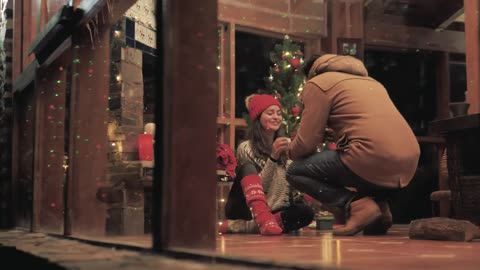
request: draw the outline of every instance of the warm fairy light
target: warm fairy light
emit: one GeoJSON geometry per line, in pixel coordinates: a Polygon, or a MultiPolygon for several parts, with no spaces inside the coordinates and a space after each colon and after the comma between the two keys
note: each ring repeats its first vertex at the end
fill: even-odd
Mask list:
{"type": "Polygon", "coordinates": [[[219,225],[222,225],[224,223],[222,222],[218,222],[219,225]]]}
{"type": "Polygon", "coordinates": [[[122,79],[122,78],[120,74],[116,76],[116,79],[119,83],[122,79]]]}
{"type": "Polygon", "coordinates": [[[113,143],[110,145],[114,146],[117,144],[113,143]]]}
{"type": "Polygon", "coordinates": [[[121,36],[121,31],[117,30],[115,30],[114,33],[115,37],[117,37],[117,38],[121,36]]]}
{"type": "Polygon", "coordinates": [[[219,66],[216,67],[218,71],[219,70],[222,68],[219,66]]]}
{"type": "Polygon", "coordinates": [[[223,199],[220,199],[220,202],[225,202],[225,199],[221,198],[223,199]]]}

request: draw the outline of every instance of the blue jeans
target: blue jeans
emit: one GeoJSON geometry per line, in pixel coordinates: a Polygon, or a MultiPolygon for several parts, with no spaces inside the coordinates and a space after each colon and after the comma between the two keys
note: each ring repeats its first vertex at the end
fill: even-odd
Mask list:
{"type": "Polygon", "coordinates": [[[328,150],[316,153],[302,160],[294,161],[289,167],[287,171],[287,180],[292,187],[311,196],[325,205],[331,207],[348,208],[350,202],[366,196],[373,197],[377,200],[385,200],[388,195],[390,190],[375,185],[365,180],[354,173],[341,161],[339,153],[336,151],[328,150]],[[356,192],[346,189],[346,187],[356,188],[356,192]]]}

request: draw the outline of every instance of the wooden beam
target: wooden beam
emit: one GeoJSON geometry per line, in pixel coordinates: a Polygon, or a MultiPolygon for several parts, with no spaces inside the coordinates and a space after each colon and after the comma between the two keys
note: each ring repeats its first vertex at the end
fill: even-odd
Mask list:
{"type": "MultiPolygon", "coordinates": [[[[227,96],[228,98],[228,110],[229,114],[228,115],[230,119],[235,118],[236,110],[235,106],[236,102],[236,94],[235,96],[236,88],[236,76],[235,71],[236,73],[235,50],[235,40],[236,25],[232,23],[229,27],[229,35],[228,33],[229,41],[228,39],[229,45],[229,62],[228,60],[229,66],[229,84],[227,96]]],[[[227,137],[225,142],[233,149],[235,149],[235,125],[228,125],[227,128],[226,135],[227,137]]]]}
{"type": "Polygon", "coordinates": [[[216,185],[217,181],[215,156],[216,146],[215,137],[216,133],[217,99],[218,84],[217,57],[211,57],[217,54],[218,37],[217,32],[217,0],[205,0],[200,2],[196,0],[164,0],[162,5],[157,5],[157,15],[161,18],[156,24],[164,28],[158,30],[159,37],[157,41],[159,50],[157,87],[158,91],[156,106],[156,135],[155,154],[156,160],[153,187],[153,222],[154,249],[158,251],[185,248],[201,249],[213,251],[215,247],[216,233],[216,185]],[[191,70],[187,81],[183,75],[186,69],[191,70]],[[168,35],[161,35],[168,30],[168,35]]]}
{"type": "Polygon", "coordinates": [[[290,8],[291,11],[294,12],[301,6],[307,4],[308,4],[306,0],[289,0],[290,8]]]}
{"type": "Polygon", "coordinates": [[[224,117],[225,99],[225,73],[226,67],[225,63],[226,53],[225,43],[226,39],[225,30],[225,25],[221,24],[218,31],[220,32],[219,37],[219,53],[220,55],[218,61],[218,75],[219,73],[218,80],[219,89],[218,108],[218,117],[224,117]]]}
{"type": "Polygon", "coordinates": [[[438,31],[442,31],[446,29],[449,25],[456,21],[456,19],[464,13],[464,8],[461,8],[453,14],[446,20],[439,25],[435,30],[438,31]]]}
{"type": "Polygon", "coordinates": [[[69,63],[71,59],[71,57],[61,57],[46,69],[39,71],[36,86],[37,96],[35,142],[35,166],[33,213],[33,230],[40,232],[59,234],[64,234],[64,180],[65,172],[63,166],[64,156],[68,153],[65,153],[65,135],[66,113],[65,106],[67,70],[63,68],[65,63],[69,63]]]}
{"type": "MultiPolygon", "coordinates": [[[[217,118],[224,118],[225,112],[224,113],[225,107],[225,79],[226,75],[225,73],[226,67],[225,63],[226,53],[225,43],[226,39],[225,31],[226,25],[222,23],[219,26],[219,51],[220,55],[218,61],[218,83],[219,87],[218,94],[219,92],[218,101],[218,113],[217,118]]],[[[218,119],[217,121],[217,142],[223,144],[225,141],[225,130],[222,126],[218,126],[218,119]]]]}
{"type": "Polygon", "coordinates": [[[107,139],[108,99],[110,83],[110,28],[105,25],[98,25],[98,39],[95,44],[91,43],[88,30],[84,27],[75,32],[72,38],[73,42],[72,87],[70,110],[70,141],[69,158],[68,197],[67,208],[71,210],[68,214],[71,226],[68,233],[76,235],[105,235],[106,213],[105,206],[96,196],[99,187],[106,185],[107,156],[108,148],[107,139]]]}
{"type": "Polygon", "coordinates": [[[479,31],[480,17],[479,13],[480,9],[480,5],[479,1],[464,0],[465,18],[465,33],[466,55],[467,81],[467,88],[466,101],[470,103],[469,114],[478,113],[480,112],[480,83],[479,79],[480,69],[480,33],[479,31]]]}
{"type": "Polygon", "coordinates": [[[446,143],[446,141],[444,137],[440,136],[416,136],[418,142],[420,143],[424,143],[437,144],[442,145],[446,143]]]}
{"type": "MultiPolygon", "coordinates": [[[[283,39],[285,36],[285,32],[274,32],[249,26],[237,24],[235,24],[235,27],[236,31],[246,32],[257,35],[274,38],[277,39],[283,39]]],[[[296,42],[304,42],[308,40],[316,39],[321,38],[321,36],[312,34],[302,33],[290,33],[292,34],[288,34],[291,40],[292,40],[296,42]]],[[[228,24],[228,21],[224,23],[228,24]]]]}
{"type": "Polygon", "coordinates": [[[439,52],[437,58],[436,72],[437,82],[437,86],[436,97],[437,101],[436,106],[437,110],[436,115],[436,119],[443,119],[449,117],[450,89],[450,81],[449,52],[439,52]]]}
{"type": "MultiPolygon", "coordinates": [[[[364,35],[364,22],[363,11],[364,9],[363,2],[353,1],[355,2],[345,2],[334,0],[329,0],[327,4],[328,10],[328,21],[327,26],[328,36],[323,41],[323,45],[324,51],[332,53],[338,53],[337,47],[337,42],[338,38],[356,38],[363,39],[364,35]]],[[[363,55],[362,51],[359,55],[363,55]]]]}
{"type": "Polygon", "coordinates": [[[218,0],[218,20],[275,32],[287,34],[311,34],[325,36],[326,12],[324,2],[314,1],[302,2],[297,5],[295,11],[293,12],[289,1],[272,1],[252,0],[247,2],[239,0],[218,0]]]}
{"type": "Polygon", "coordinates": [[[13,104],[13,114],[12,151],[12,186],[11,203],[12,207],[11,212],[13,219],[13,226],[20,227],[28,230],[32,230],[32,220],[33,214],[31,201],[29,202],[32,198],[27,195],[33,187],[33,180],[35,176],[34,169],[34,151],[36,102],[36,93],[34,90],[34,83],[28,85],[25,91],[14,93],[13,104]]]}
{"type": "Polygon", "coordinates": [[[232,118],[234,119],[228,118],[221,118],[217,117],[217,124],[226,125],[230,125],[241,126],[246,127],[247,125],[245,119],[237,118],[232,118]]]}
{"type": "Polygon", "coordinates": [[[463,32],[449,31],[437,32],[431,29],[416,27],[410,27],[402,25],[395,25],[370,21],[365,24],[365,46],[380,46],[411,49],[419,49],[435,51],[441,51],[457,53],[465,53],[465,35],[463,32]]]}

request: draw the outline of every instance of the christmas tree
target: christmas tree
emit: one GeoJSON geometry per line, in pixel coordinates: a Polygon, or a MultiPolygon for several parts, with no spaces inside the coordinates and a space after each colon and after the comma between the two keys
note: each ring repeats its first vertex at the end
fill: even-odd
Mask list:
{"type": "Polygon", "coordinates": [[[287,34],[282,43],[275,45],[274,50],[270,52],[270,59],[274,65],[269,68],[269,76],[265,78],[266,88],[263,92],[270,94],[279,100],[282,105],[283,123],[285,126],[287,134],[293,135],[300,121],[300,117],[302,109],[302,105],[298,98],[299,94],[303,90],[303,86],[305,82],[305,77],[300,69],[304,62],[303,55],[300,45],[293,42],[287,34]]]}

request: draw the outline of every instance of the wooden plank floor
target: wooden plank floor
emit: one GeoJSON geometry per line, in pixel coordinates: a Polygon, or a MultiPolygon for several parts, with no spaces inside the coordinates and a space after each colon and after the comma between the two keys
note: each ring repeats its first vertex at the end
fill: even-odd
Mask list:
{"type": "MultiPolygon", "coordinates": [[[[470,242],[435,241],[423,240],[409,240],[408,235],[408,225],[395,225],[386,236],[367,236],[359,235],[351,237],[341,237],[333,236],[330,231],[319,231],[312,229],[304,229],[301,233],[271,237],[249,234],[227,234],[218,236],[216,252],[212,254],[211,252],[198,250],[199,253],[234,258],[245,258],[251,260],[289,266],[295,265],[309,267],[313,266],[320,267],[357,270],[385,269],[394,270],[406,269],[443,270],[451,269],[480,270],[480,239],[470,242]]],[[[142,236],[126,236],[98,238],[89,238],[93,240],[135,246],[146,248],[151,248],[151,235],[142,236]]],[[[89,237],[79,237],[85,239],[89,237]]]]}
{"type": "Polygon", "coordinates": [[[278,264],[285,263],[289,265],[320,266],[353,270],[384,269],[394,270],[399,269],[433,269],[437,270],[448,269],[476,270],[480,269],[480,240],[472,242],[433,241],[425,240],[409,240],[408,235],[408,225],[395,225],[386,236],[367,236],[359,235],[352,237],[333,237],[330,231],[321,231],[305,229],[297,235],[286,235],[271,237],[264,237],[257,235],[246,235],[232,234],[220,235],[217,239],[217,252],[225,256],[251,258],[264,261],[273,261],[278,264]]]}

